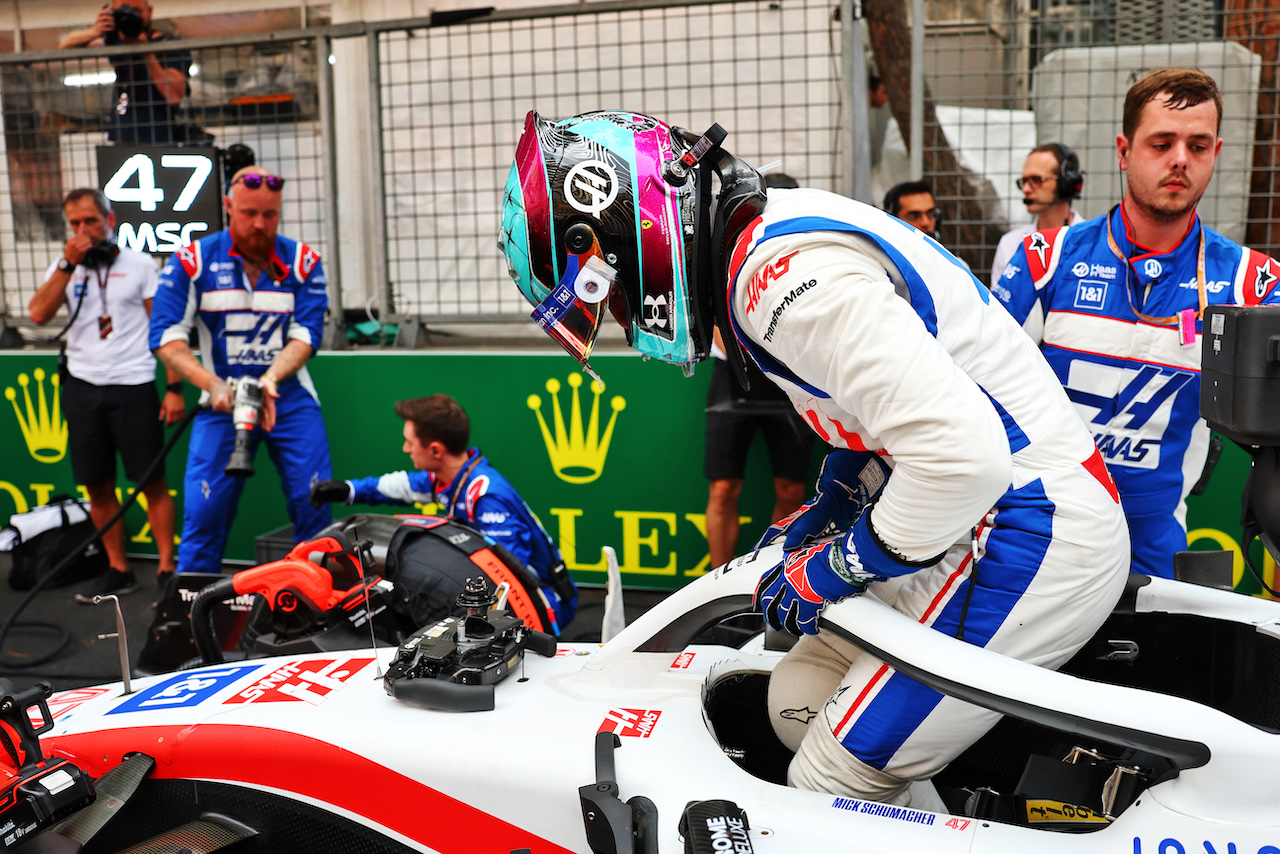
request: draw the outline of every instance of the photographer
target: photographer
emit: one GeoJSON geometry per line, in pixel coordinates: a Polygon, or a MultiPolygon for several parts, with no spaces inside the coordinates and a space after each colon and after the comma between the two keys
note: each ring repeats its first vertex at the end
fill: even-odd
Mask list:
{"type": "MultiPolygon", "coordinates": [[[[120,506],[115,493],[116,452],[122,457],[127,477],[136,481],[159,452],[163,442],[162,421],[170,425],[182,418],[185,407],[177,375],[167,370],[168,389],[163,401],[158,403],[155,388],[156,365],[148,345],[149,316],[158,281],[157,265],[146,255],[114,244],[115,217],[105,196],[99,190],[84,188],[71,191],[64,200],[64,211],[73,234],[28,306],[32,320],[40,326],[49,323],[65,303],[69,313],[65,366],[60,379],[61,406],[68,426],[72,471],[77,482],[86,486],[94,526],[101,526],[120,506]]],[[[159,556],[159,573],[173,572],[175,509],[161,469],[148,484],[140,484],[159,556]]],[[[91,603],[93,594],[127,594],[138,587],[125,555],[123,522],[119,522],[102,537],[111,568],[91,593],[75,596],[81,603],[91,603]]]]}
{"type": "MultiPolygon", "coordinates": [[[[180,141],[175,138],[175,111],[186,94],[191,55],[186,51],[110,56],[116,76],[108,137],[113,142],[165,145],[180,141]]],[[[111,45],[140,45],[171,41],[178,37],[151,29],[153,9],[147,0],[115,0],[101,9],[92,25],[84,29],[71,32],[59,42],[58,48],[111,45]]]]}

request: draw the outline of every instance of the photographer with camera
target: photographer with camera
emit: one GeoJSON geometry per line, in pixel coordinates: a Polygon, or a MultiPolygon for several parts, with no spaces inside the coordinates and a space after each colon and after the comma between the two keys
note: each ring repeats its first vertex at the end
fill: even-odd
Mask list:
{"type": "MultiPolygon", "coordinates": [[[[71,191],[64,200],[64,211],[73,234],[28,306],[32,320],[40,326],[49,323],[65,303],[69,312],[64,365],[60,365],[60,401],[68,427],[72,471],[77,482],[86,486],[94,526],[100,526],[120,508],[115,489],[117,451],[123,460],[127,477],[136,480],[158,454],[163,443],[162,421],[171,425],[182,418],[185,408],[179,376],[167,369],[168,391],[160,402],[155,391],[156,364],[148,345],[149,316],[158,281],[157,266],[148,255],[114,244],[115,217],[105,196],[97,189],[83,188],[71,191]]],[[[146,499],[147,516],[156,540],[161,575],[174,571],[174,505],[161,470],[148,483],[139,485],[146,499]]],[[[111,568],[90,595],[76,594],[77,601],[91,604],[93,594],[128,593],[138,587],[125,555],[123,520],[102,536],[111,568]]]]}
{"type": "MultiPolygon", "coordinates": [[[[109,57],[116,76],[108,137],[112,142],[165,145],[183,141],[175,138],[175,111],[187,93],[187,80],[192,60],[189,51],[160,52],[109,57]]],[[[91,26],[70,33],[59,42],[58,48],[112,45],[146,45],[175,40],[177,36],[151,29],[153,10],[148,0],[115,0],[100,10],[91,26]]]]}

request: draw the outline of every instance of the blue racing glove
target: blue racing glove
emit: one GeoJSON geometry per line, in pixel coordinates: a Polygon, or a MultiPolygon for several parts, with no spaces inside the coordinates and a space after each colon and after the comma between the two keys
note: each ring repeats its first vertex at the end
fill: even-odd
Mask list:
{"type": "Polygon", "coordinates": [[[784,549],[789,551],[825,536],[848,530],[866,507],[880,496],[891,470],[875,452],[834,449],[825,457],[818,478],[814,497],[792,513],[770,526],[756,545],[756,551],[783,536],[784,549]]]}
{"type": "Polygon", "coordinates": [[[759,611],[772,628],[797,636],[801,633],[817,634],[817,617],[827,603],[863,593],[869,583],[913,572],[936,563],[943,555],[924,561],[912,562],[891,553],[872,529],[870,508],[867,508],[848,531],[835,539],[822,543],[808,545],[786,555],[784,560],[765,573],[758,584],[753,603],[753,610],[759,611]]]}

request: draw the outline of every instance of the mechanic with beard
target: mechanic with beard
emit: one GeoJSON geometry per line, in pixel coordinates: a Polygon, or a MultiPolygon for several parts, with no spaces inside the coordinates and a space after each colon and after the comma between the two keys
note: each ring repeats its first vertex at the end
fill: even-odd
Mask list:
{"type": "Polygon", "coordinates": [[[311,503],[317,507],[329,502],[406,505],[436,503],[442,506],[444,514],[468,525],[504,547],[538,578],[541,590],[554,614],[559,630],[567,626],[576,612],[577,590],[556,545],[509,481],[474,447],[468,447],[471,425],[466,411],[452,397],[438,394],[396,402],[395,414],[404,420],[404,451],[417,469],[352,480],[324,480],[311,489],[311,503]]]}
{"type": "Polygon", "coordinates": [[[1199,414],[1202,317],[1206,304],[1256,305],[1280,303],[1280,267],[1273,258],[1240,246],[1204,225],[1195,208],[1209,183],[1221,145],[1222,98],[1212,77],[1195,68],[1166,68],[1149,73],[1129,89],[1123,107],[1123,131],[1116,139],[1119,168],[1128,178],[1123,201],[1104,216],[1074,226],[1037,231],[1026,237],[992,290],[1039,345],[1095,439],[1119,488],[1133,541],[1133,572],[1172,578],[1174,553],[1187,549],[1185,497],[1202,472],[1209,444],[1209,429],[1199,414]]]}
{"type": "Polygon", "coordinates": [[[515,285],[535,307],[534,319],[585,366],[607,310],[624,326],[629,344],[647,356],[691,369],[709,354],[713,328],[719,328],[735,371],[750,357],[785,393],[815,432],[835,449],[825,458],[814,498],[768,530],[762,542],[783,544],[729,570],[759,575],[755,606],[772,626],[802,637],[769,678],[769,719],[785,744],[797,752],[787,774],[792,786],[945,812],[929,779],[995,724],[999,714],[932,691],[818,626],[825,604],[867,592],[924,626],[988,650],[1054,669],[1067,661],[1107,618],[1127,579],[1129,534],[1102,459],[1040,352],[989,292],[952,254],[900,219],[847,198],[813,189],[768,194],[759,173],[720,146],[725,133],[716,125],[700,139],[638,113],[597,112],[553,123],[530,112],[505,189],[500,241],[515,285]]]}
{"type": "MultiPolygon", "coordinates": [[[[192,61],[190,52],[186,50],[111,56],[110,61],[116,75],[108,134],[110,141],[140,144],[167,145],[183,140],[175,140],[175,112],[187,92],[188,75],[192,61]]],[[[144,45],[176,40],[176,36],[151,29],[153,9],[148,0],[115,0],[99,10],[93,24],[86,28],[69,33],[57,44],[60,49],[89,46],[144,45]]]]}
{"type": "Polygon", "coordinates": [[[230,227],[179,249],[162,270],[150,325],[150,346],[170,370],[203,390],[211,408],[198,414],[193,424],[184,483],[184,516],[177,571],[217,573],[245,479],[225,474],[236,432],[231,416],[233,391],[228,379],[256,376],[263,384],[264,402],[261,419],[252,436],[253,453],[264,439],[279,475],[296,543],[311,538],[332,520],[328,507],[313,507],[308,499],[311,486],[331,476],[328,441],[317,395],[305,365],[319,347],[328,300],[326,280],[318,252],[303,243],[277,234],[284,180],[259,166],[248,166],[233,175],[225,202],[230,227]],[[196,358],[188,343],[192,329],[196,329],[203,361],[196,358]]]}

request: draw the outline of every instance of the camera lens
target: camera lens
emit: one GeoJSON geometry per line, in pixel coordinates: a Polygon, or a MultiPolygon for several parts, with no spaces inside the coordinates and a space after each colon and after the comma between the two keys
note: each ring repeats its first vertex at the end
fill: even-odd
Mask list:
{"type": "Polygon", "coordinates": [[[136,38],[142,34],[144,27],[142,16],[139,10],[131,6],[120,6],[112,11],[113,20],[116,30],[122,37],[130,39],[136,38]]]}

